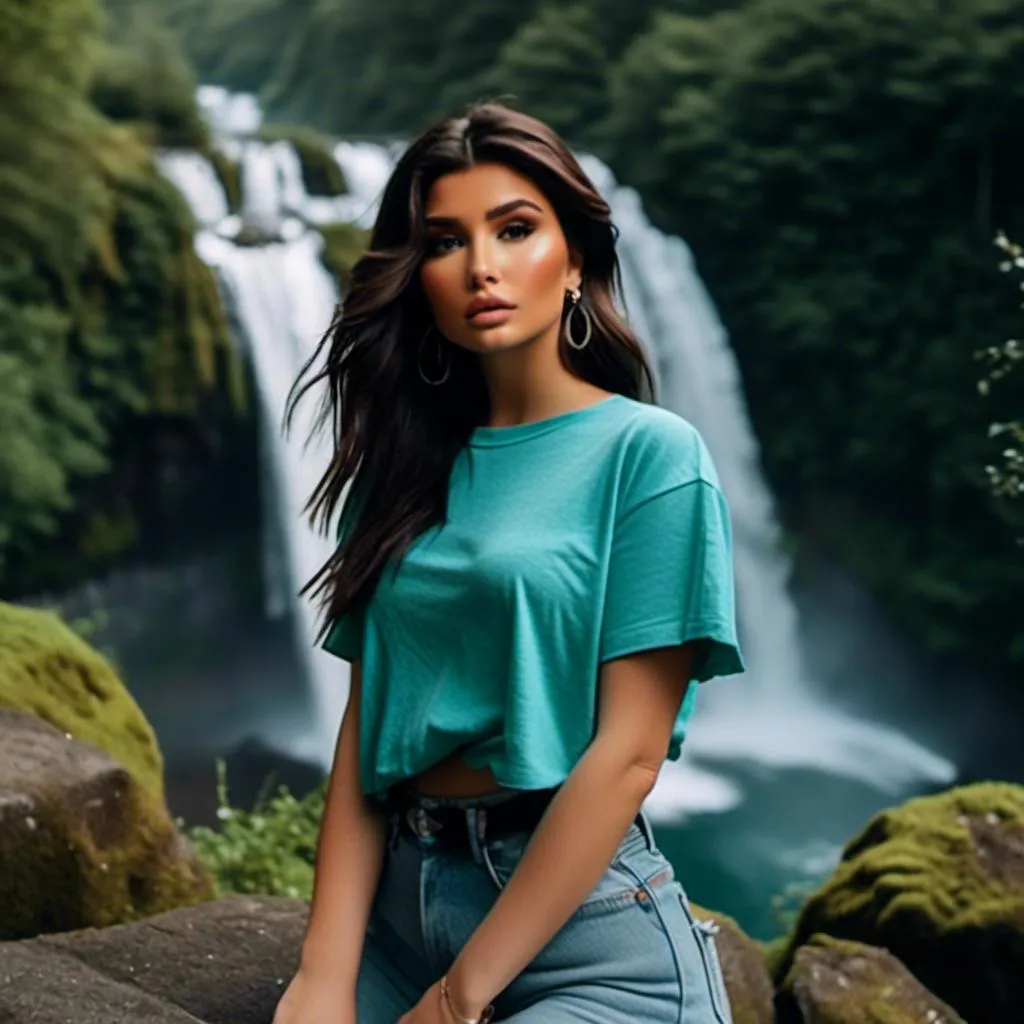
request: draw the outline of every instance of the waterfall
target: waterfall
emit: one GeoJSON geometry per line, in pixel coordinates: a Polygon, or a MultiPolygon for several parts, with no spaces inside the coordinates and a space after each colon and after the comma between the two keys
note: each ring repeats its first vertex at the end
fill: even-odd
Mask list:
{"type": "Polygon", "coordinates": [[[271,727],[264,739],[294,755],[329,764],[337,729],[348,695],[348,665],[315,646],[317,618],[310,601],[296,597],[300,587],[318,571],[333,550],[333,541],[308,527],[302,509],[329,460],[328,441],[322,433],[307,444],[316,407],[313,396],[299,405],[292,430],[285,436],[282,427],[288,392],[331,321],[338,299],[335,282],[320,260],[322,238],[309,224],[348,217],[348,206],[336,209],[333,201],[306,196],[298,156],[287,142],[264,143],[250,136],[258,125],[257,108],[244,99],[205,86],[199,98],[222,145],[241,165],[242,205],[239,215],[229,215],[223,188],[207,162],[194,154],[167,150],[157,155],[162,172],[183,192],[201,226],[196,239],[197,254],[216,271],[236,339],[251,367],[259,404],[261,477],[264,508],[264,575],[267,616],[291,615],[306,680],[315,697],[316,722],[313,731],[283,736],[271,727]]]}
{"type": "MultiPolygon", "coordinates": [[[[729,776],[729,765],[750,762],[770,768],[808,767],[857,779],[891,794],[921,783],[948,783],[955,775],[954,765],[898,731],[848,716],[824,703],[803,665],[796,610],[788,590],[790,567],[781,547],[773,499],[760,469],[758,450],[745,405],[737,365],[720,319],[695,270],[692,255],[682,240],[662,234],[647,221],[635,190],[619,186],[607,166],[583,156],[584,168],[609,202],[618,229],[626,311],[655,371],[660,403],[686,417],[701,431],[715,460],[733,514],[738,611],[748,673],[705,686],[680,762],[667,764],[648,804],[654,818],[676,818],[685,811],[726,809],[742,800],[741,787],[729,776]]],[[[296,155],[288,143],[263,144],[251,138],[260,114],[252,100],[205,88],[199,98],[222,147],[241,162],[244,199],[240,216],[230,216],[216,176],[200,156],[181,153],[161,154],[163,171],[185,193],[201,225],[196,250],[218,273],[239,340],[252,364],[260,400],[267,500],[272,502],[274,537],[267,537],[268,592],[273,606],[291,608],[309,681],[317,700],[317,727],[312,737],[272,737],[277,744],[327,760],[349,689],[346,666],[313,646],[314,616],[308,602],[295,597],[298,587],[326,560],[332,542],[307,528],[300,509],[327,461],[324,443],[304,448],[311,408],[288,439],[279,429],[287,390],[328,323],[336,300],[334,285],[319,261],[319,236],[307,225],[331,219],[371,225],[381,191],[401,147],[346,141],[333,150],[350,186],[349,195],[329,201],[306,196],[296,155]],[[263,244],[237,244],[241,227],[263,244]]]]}

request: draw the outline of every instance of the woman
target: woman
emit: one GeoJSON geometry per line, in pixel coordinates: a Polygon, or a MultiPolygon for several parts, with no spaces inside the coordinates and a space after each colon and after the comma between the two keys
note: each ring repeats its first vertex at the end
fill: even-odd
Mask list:
{"type": "Polygon", "coordinates": [[[326,605],[326,649],[351,662],[351,694],[339,734],[320,835],[315,886],[299,970],[280,1001],[274,1024],[454,1024],[495,1019],[521,1024],[727,1022],[730,1017],[710,927],[698,925],[641,808],[666,758],[676,759],[700,680],[743,670],[735,633],[729,517],[710,457],[693,426],[644,398],[654,390],[640,347],[612,304],[618,273],[609,209],[561,140],[543,123],[497,104],[480,104],[435,126],[407,148],[386,186],[368,252],[357,264],[343,311],[325,338],[326,363],[294,396],[324,379],[335,454],[309,505],[324,524],[344,498],[338,550],[309,585],[326,605]]]}

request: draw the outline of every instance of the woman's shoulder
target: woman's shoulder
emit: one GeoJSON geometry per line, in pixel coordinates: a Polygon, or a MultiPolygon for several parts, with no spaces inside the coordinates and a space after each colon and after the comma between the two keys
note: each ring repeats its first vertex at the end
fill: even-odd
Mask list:
{"type": "Polygon", "coordinates": [[[623,450],[623,470],[650,486],[673,486],[699,480],[718,486],[718,476],[708,448],[698,428],[683,416],[662,406],[626,397],[620,405],[619,437],[623,450]]]}

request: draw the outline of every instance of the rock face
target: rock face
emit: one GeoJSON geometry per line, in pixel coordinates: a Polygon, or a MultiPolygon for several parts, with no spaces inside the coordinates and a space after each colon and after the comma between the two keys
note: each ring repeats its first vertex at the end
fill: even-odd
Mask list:
{"type": "Polygon", "coordinates": [[[795,1001],[801,1020],[823,1024],[966,1024],[954,1010],[931,993],[888,951],[857,943],[818,935],[797,951],[793,966],[783,988],[785,1002],[795,1001]]]}
{"type": "Polygon", "coordinates": [[[157,800],[163,802],[163,760],[152,728],[109,662],[53,614],[0,602],[0,708],[13,708],[29,712],[77,739],[101,749],[129,770],[135,779],[157,800]]]}
{"type": "Polygon", "coordinates": [[[758,944],[748,937],[733,918],[718,912],[713,912],[691,903],[694,916],[701,920],[714,920],[719,926],[716,941],[734,1024],[774,1024],[773,986],[766,967],[764,954],[758,944]]]}
{"type": "Polygon", "coordinates": [[[1024,853],[1024,788],[1006,783],[982,783],[915,800],[877,815],[846,848],[834,876],[805,904],[782,964],[783,973],[791,968],[796,950],[818,932],[889,949],[924,985],[973,1024],[1019,1024],[1024,998],[1024,853]]]}
{"type": "Polygon", "coordinates": [[[269,1024],[280,996],[296,969],[308,909],[304,902],[279,898],[234,896],[166,913],[140,922],[0,944],[0,1020],[7,1024],[106,1024],[117,1021],[145,1021],[149,1024],[269,1024]]]}
{"type": "Polygon", "coordinates": [[[213,896],[213,881],[160,803],[122,766],[97,749],[73,739],[33,715],[0,708],[0,939],[13,939],[95,925],[102,926],[146,916],[213,896]]]}

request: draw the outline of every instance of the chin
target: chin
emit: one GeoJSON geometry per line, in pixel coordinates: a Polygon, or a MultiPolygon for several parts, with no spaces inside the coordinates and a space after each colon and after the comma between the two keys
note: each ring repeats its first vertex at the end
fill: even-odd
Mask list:
{"type": "Polygon", "coordinates": [[[477,353],[486,353],[514,348],[529,342],[531,338],[523,334],[521,330],[508,330],[506,325],[477,332],[471,337],[460,343],[461,347],[477,353]]]}

